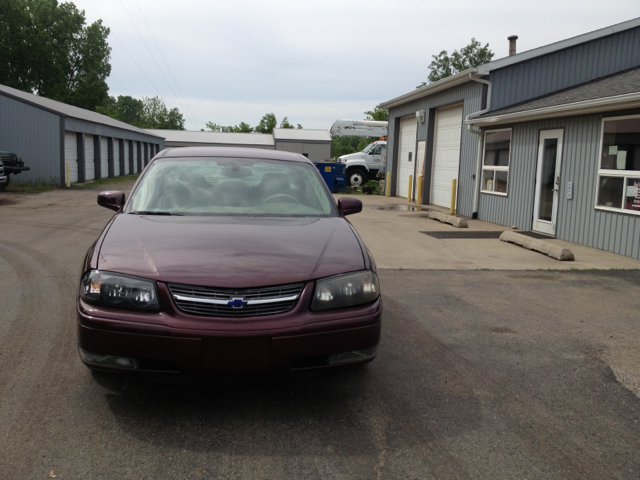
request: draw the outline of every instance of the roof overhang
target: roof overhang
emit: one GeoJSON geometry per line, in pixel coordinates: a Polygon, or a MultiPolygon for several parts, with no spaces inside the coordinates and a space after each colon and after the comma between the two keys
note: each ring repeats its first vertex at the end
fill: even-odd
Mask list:
{"type": "Polygon", "coordinates": [[[458,86],[471,81],[471,74],[477,73],[477,68],[471,68],[440,80],[431,84],[418,88],[408,93],[392,99],[377,106],[379,108],[389,109],[436,93],[445,90],[458,86]]]}
{"type": "Polygon", "coordinates": [[[482,75],[486,75],[493,71],[507,66],[538,57],[604,37],[610,35],[640,26],[640,17],[617,24],[550,44],[536,48],[514,55],[495,60],[477,67],[478,74],[482,75]]]}
{"type": "Polygon", "coordinates": [[[584,101],[547,107],[492,116],[486,116],[465,121],[466,124],[472,125],[480,127],[516,123],[553,118],[596,113],[612,110],[617,110],[635,108],[640,108],[640,92],[636,92],[627,94],[588,100],[584,101]]]}

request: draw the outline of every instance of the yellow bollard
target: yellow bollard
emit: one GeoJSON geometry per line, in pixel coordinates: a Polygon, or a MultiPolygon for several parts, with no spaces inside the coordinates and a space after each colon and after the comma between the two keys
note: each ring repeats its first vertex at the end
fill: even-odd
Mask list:
{"type": "Polygon", "coordinates": [[[70,188],[70,164],[68,163],[66,163],[66,187],[69,188],[70,188]]]}
{"type": "Polygon", "coordinates": [[[412,195],[413,179],[413,175],[409,175],[408,182],[408,193],[407,198],[410,203],[412,200],[412,195]]]}
{"type": "Polygon", "coordinates": [[[453,215],[455,214],[456,196],[456,179],[453,179],[452,182],[451,201],[450,210],[450,214],[453,215]]]}
{"type": "Polygon", "coordinates": [[[389,197],[390,195],[390,187],[391,173],[387,173],[386,179],[385,192],[385,196],[389,197]]]}
{"type": "Polygon", "coordinates": [[[416,203],[418,204],[422,204],[423,176],[419,176],[418,178],[417,193],[417,199],[416,203]]]}

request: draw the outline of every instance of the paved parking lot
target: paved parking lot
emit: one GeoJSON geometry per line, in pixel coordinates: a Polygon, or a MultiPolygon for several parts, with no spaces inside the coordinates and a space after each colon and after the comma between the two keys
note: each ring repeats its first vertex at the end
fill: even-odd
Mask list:
{"type": "MultiPolygon", "coordinates": [[[[75,346],[74,298],[83,254],[108,220],[111,212],[95,204],[96,191],[60,190],[34,196],[0,195],[0,478],[178,478],[231,478],[484,479],[640,478],[640,403],[638,386],[640,349],[638,322],[640,271],[539,271],[547,266],[515,268],[518,257],[526,265],[550,259],[508,244],[510,270],[487,270],[467,247],[450,245],[414,231],[429,228],[428,220],[399,212],[367,209],[352,220],[378,259],[385,308],[383,337],[378,358],[367,368],[334,372],[293,382],[186,385],[152,384],[125,377],[91,374],[79,361],[75,346]],[[402,256],[387,257],[383,249],[389,242],[391,223],[410,240],[401,247],[452,252],[450,257],[435,259],[431,269],[402,256]],[[413,246],[412,237],[430,243],[413,246]]],[[[501,262],[502,242],[479,252],[501,262]]],[[[633,261],[622,257],[614,259],[632,267],[633,261]]]]}

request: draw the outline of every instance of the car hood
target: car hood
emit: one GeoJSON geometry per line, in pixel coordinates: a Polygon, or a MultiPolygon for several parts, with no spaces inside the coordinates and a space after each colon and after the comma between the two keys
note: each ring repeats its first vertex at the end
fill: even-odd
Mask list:
{"type": "Polygon", "coordinates": [[[118,214],[113,220],[99,250],[98,265],[99,269],[176,283],[234,288],[245,288],[301,282],[364,268],[363,252],[355,233],[345,218],[286,218],[240,217],[145,216],[130,214],[118,214]]]}
{"type": "Polygon", "coordinates": [[[349,154],[341,156],[345,161],[354,160],[366,160],[366,155],[362,153],[352,153],[354,154],[349,154]]]}

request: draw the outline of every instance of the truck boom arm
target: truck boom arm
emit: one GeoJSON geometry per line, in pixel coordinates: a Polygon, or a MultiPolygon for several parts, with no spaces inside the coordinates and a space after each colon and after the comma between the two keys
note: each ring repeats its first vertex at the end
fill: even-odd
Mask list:
{"type": "Polygon", "coordinates": [[[357,120],[336,120],[330,130],[331,135],[340,136],[380,137],[386,137],[388,130],[388,121],[357,120]]]}

